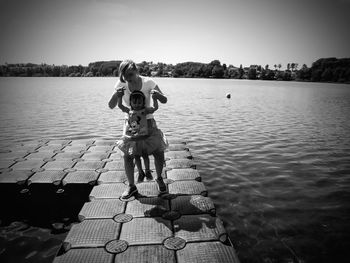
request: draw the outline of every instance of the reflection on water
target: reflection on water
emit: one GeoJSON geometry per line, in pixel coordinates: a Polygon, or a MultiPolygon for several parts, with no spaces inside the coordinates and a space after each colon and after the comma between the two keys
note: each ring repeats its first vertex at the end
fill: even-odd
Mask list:
{"type": "MultiPolygon", "coordinates": [[[[350,85],[328,84],[195,79],[156,79],[160,87],[170,100],[154,114],[159,126],[168,136],[184,139],[188,142],[198,168],[221,217],[224,221],[242,262],[345,262],[350,241],[350,176],[350,85]],[[231,93],[231,99],[226,99],[226,93],[231,93]]],[[[107,103],[113,91],[115,78],[16,78],[4,78],[0,80],[1,145],[40,139],[114,138],[121,133],[123,114],[117,110],[108,110],[107,103]]]]}
{"type": "Polygon", "coordinates": [[[53,261],[67,233],[59,234],[53,234],[50,229],[46,228],[31,226],[23,222],[16,222],[16,221],[8,225],[0,227],[0,256],[1,262],[14,262],[18,263],[23,262],[30,263],[28,262],[39,263],[49,263],[53,261]]]}

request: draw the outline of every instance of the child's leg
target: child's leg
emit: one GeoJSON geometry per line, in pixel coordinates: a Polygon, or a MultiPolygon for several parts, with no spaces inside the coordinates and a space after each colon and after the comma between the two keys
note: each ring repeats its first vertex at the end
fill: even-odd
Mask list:
{"type": "Polygon", "coordinates": [[[150,163],[149,156],[147,154],[143,154],[145,155],[142,155],[143,161],[144,159],[145,171],[145,175],[147,179],[148,180],[152,180],[153,178],[150,168],[150,163]]]}
{"type": "Polygon", "coordinates": [[[144,161],[145,168],[146,172],[148,170],[150,170],[150,163],[149,156],[147,154],[143,154],[145,155],[142,155],[142,157],[144,161]]]}
{"type": "Polygon", "coordinates": [[[144,171],[142,170],[142,166],[141,157],[139,156],[135,156],[135,162],[139,172],[138,175],[138,180],[136,181],[140,182],[143,182],[145,175],[144,171]]]}
{"type": "Polygon", "coordinates": [[[142,170],[142,166],[141,157],[140,156],[136,156],[135,154],[135,163],[139,172],[139,174],[142,170]]]}

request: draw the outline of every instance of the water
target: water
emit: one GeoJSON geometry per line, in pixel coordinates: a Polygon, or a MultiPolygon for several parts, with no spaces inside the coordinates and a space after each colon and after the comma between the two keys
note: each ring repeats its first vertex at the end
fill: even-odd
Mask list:
{"type": "MultiPolygon", "coordinates": [[[[187,141],[201,175],[236,248],[241,262],[345,262],[349,256],[350,236],[350,85],[336,84],[194,79],[171,79],[161,78],[156,80],[162,90],[168,97],[168,104],[161,105],[155,115],[158,125],[169,137],[180,138],[187,141]],[[231,99],[226,99],[226,93],[231,93],[231,99]]],[[[0,83],[0,119],[1,127],[0,144],[4,145],[41,139],[114,138],[121,134],[123,114],[118,110],[108,110],[107,103],[113,92],[115,78],[1,78],[0,83]]]]}

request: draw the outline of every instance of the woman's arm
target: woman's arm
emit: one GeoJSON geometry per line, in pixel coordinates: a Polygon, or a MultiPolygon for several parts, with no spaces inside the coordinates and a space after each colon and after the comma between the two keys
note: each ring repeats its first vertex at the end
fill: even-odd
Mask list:
{"type": "Polygon", "coordinates": [[[159,104],[158,105],[158,100],[155,98],[153,98],[153,105],[154,111],[158,110],[159,104]]]}
{"type": "Polygon", "coordinates": [[[165,104],[163,103],[167,103],[167,98],[161,91],[158,86],[157,84],[153,90],[152,90],[153,92],[152,97],[155,96],[157,100],[158,100],[162,103],[165,104]]]}
{"type": "Polygon", "coordinates": [[[112,96],[108,104],[110,109],[114,109],[116,106],[118,102],[118,96],[116,91],[112,96]]]}
{"type": "Polygon", "coordinates": [[[124,94],[124,88],[119,88],[112,96],[108,104],[110,109],[111,109],[115,108],[118,103],[118,98],[120,97],[121,99],[124,94]]]}
{"type": "Polygon", "coordinates": [[[147,114],[151,114],[155,112],[157,109],[158,111],[158,107],[159,107],[157,99],[153,98],[153,107],[146,108],[146,112],[147,114]]]}

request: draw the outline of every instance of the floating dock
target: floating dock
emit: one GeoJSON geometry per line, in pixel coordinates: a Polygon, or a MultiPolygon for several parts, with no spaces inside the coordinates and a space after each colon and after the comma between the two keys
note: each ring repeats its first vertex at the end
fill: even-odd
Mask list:
{"type": "MultiPolygon", "coordinates": [[[[123,160],[114,140],[63,140],[41,141],[0,150],[0,190],[9,198],[14,194],[25,200],[28,195],[44,199],[48,196],[52,196],[56,203],[52,208],[53,214],[78,201],[73,197],[80,196],[84,203],[78,214],[79,223],[73,225],[55,258],[54,263],[72,262],[76,263],[117,262],[164,262],[179,263],[206,262],[210,263],[239,262],[234,249],[222,222],[216,215],[215,206],[210,198],[198,172],[194,161],[186,143],[179,140],[169,140],[169,148],[165,154],[166,160],[163,172],[163,177],[168,189],[167,193],[159,195],[155,180],[137,183],[138,195],[124,201],[120,197],[127,186],[127,178],[125,173],[123,160]]],[[[156,177],[153,160],[151,156],[151,166],[153,177],[156,177]]],[[[138,170],[135,169],[135,183],[138,170]]]]}

